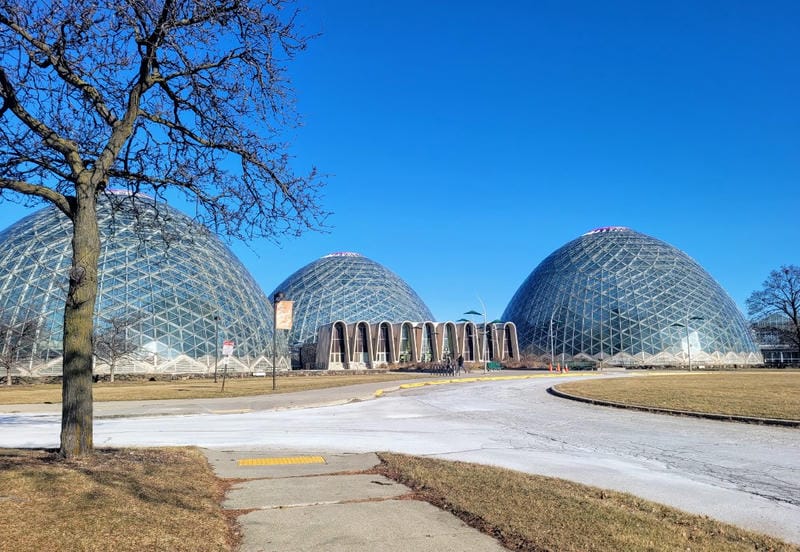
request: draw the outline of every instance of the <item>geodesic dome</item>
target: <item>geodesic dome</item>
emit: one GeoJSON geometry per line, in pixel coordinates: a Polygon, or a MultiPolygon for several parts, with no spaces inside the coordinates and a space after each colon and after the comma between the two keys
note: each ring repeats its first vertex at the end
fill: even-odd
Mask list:
{"type": "MultiPolygon", "coordinates": [[[[97,207],[102,246],[99,262],[99,289],[95,318],[96,332],[101,332],[113,322],[124,321],[125,339],[133,351],[121,372],[200,372],[214,369],[215,353],[221,355],[222,340],[235,341],[232,369],[256,369],[260,363],[271,362],[273,311],[265,295],[244,267],[220,240],[177,210],[143,196],[133,196],[125,192],[112,192],[100,199],[97,207]]],[[[61,374],[63,312],[71,257],[71,223],[57,208],[49,207],[38,211],[0,232],[0,319],[10,328],[34,319],[36,327],[36,337],[19,350],[15,359],[16,373],[23,375],[61,374]]]]}
{"type": "Polygon", "coordinates": [[[357,253],[341,252],[327,255],[301,268],[291,275],[272,292],[271,297],[278,291],[283,292],[288,300],[293,300],[293,323],[289,343],[309,342],[315,340],[318,327],[340,320],[350,322],[364,321],[371,323],[433,320],[428,308],[412,288],[399,277],[383,266],[357,253]]]}
{"type": "Polygon", "coordinates": [[[516,292],[503,314],[503,319],[516,323],[520,348],[524,354],[570,359],[602,360],[610,364],[629,365],[682,365],[690,360],[696,364],[753,364],[762,362],[761,356],[753,342],[746,322],[733,301],[712,277],[696,262],[683,252],[664,242],[624,227],[606,227],[591,231],[559,248],[538,265],[516,292]]]}

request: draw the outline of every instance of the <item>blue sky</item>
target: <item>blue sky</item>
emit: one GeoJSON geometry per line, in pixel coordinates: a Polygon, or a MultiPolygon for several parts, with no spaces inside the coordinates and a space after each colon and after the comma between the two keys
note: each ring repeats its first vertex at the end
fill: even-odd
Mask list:
{"type": "MultiPolygon", "coordinates": [[[[409,282],[439,319],[457,319],[484,300],[490,318],[499,317],[521,282],[553,250],[596,226],[623,225],[663,240],[687,252],[717,279],[739,305],[780,264],[800,264],[798,203],[800,192],[800,4],[794,2],[501,2],[384,2],[320,0],[306,3],[302,23],[309,33],[321,32],[290,70],[304,126],[291,133],[296,167],[303,173],[313,164],[328,176],[322,205],[332,212],[329,232],[284,240],[280,247],[265,240],[231,246],[267,293],[298,268],[332,251],[356,251],[382,264],[409,282]]],[[[0,203],[0,226],[12,223],[26,211],[15,205],[0,203]]]]}

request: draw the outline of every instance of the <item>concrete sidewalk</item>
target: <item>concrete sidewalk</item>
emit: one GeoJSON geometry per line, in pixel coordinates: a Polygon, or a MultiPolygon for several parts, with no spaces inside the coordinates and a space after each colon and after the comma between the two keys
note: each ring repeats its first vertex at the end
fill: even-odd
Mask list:
{"type": "MultiPolygon", "coordinates": [[[[433,381],[442,378],[435,376],[412,379],[369,383],[295,392],[247,396],[203,399],[179,399],[127,401],[94,402],[94,418],[100,418],[178,415],[243,413],[255,411],[319,407],[372,399],[376,396],[376,392],[397,390],[400,385],[414,383],[433,381]]],[[[44,404],[24,404],[0,405],[0,413],[11,414],[48,413],[61,414],[61,402],[44,404]]],[[[266,389],[269,382],[265,382],[266,389]]]]}
{"type": "Polygon", "coordinates": [[[206,454],[218,477],[237,480],[227,495],[223,508],[242,512],[238,518],[243,534],[241,552],[293,552],[297,551],[364,552],[378,550],[432,552],[455,550],[466,552],[500,551],[507,550],[494,539],[468,526],[456,517],[425,502],[409,498],[410,489],[382,476],[363,472],[380,463],[375,454],[335,454],[264,450],[225,451],[205,449],[206,454]]]}
{"type": "MultiPolygon", "coordinates": [[[[436,375],[421,377],[294,392],[247,396],[203,399],[168,399],[162,400],[94,402],[93,407],[95,419],[122,417],[140,417],[207,414],[228,414],[327,406],[373,399],[384,393],[396,391],[404,387],[435,384],[466,383],[487,379],[546,377],[565,377],[544,372],[516,370],[503,370],[502,372],[488,373],[476,372],[453,377],[436,375]]],[[[61,402],[51,403],[0,405],[0,414],[61,414],[61,402]]]]}

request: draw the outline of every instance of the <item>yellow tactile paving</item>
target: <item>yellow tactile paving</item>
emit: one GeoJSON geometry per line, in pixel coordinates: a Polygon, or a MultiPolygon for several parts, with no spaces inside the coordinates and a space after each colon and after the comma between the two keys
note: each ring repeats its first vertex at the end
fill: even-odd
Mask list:
{"type": "Polygon", "coordinates": [[[238,460],[238,466],[259,466],[280,465],[301,464],[326,463],[324,458],[320,456],[296,456],[294,457],[279,457],[257,458],[248,458],[238,460]]]}

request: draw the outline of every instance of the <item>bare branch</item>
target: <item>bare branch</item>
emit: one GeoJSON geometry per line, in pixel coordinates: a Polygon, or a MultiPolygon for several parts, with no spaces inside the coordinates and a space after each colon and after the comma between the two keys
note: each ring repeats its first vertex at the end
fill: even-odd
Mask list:
{"type": "Polygon", "coordinates": [[[4,100],[4,110],[10,110],[26,126],[42,138],[46,145],[61,153],[70,164],[75,172],[82,170],[83,165],[78,153],[77,145],[73,142],[60,136],[43,122],[35,117],[21,105],[17,98],[15,91],[4,70],[0,67],[0,94],[4,100]]]}
{"type": "Polygon", "coordinates": [[[68,217],[72,219],[73,213],[72,205],[67,197],[47,187],[35,185],[26,182],[16,181],[0,178],[0,193],[4,189],[11,190],[26,195],[39,197],[52,203],[68,217]]]}
{"type": "MultiPolygon", "coordinates": [[[[70,85],[80,90],[95,108],[100,116],[112,127],[116,122],[118,118],[110,111],[98,90],[71,70],[65,58],[60,51],[60,48],[53,49],[46,43],[37,39],[19,25],[0,14],[0,22],[16,33],[32,46],[47,57],[47,64],[53,66],[60,77],[70,85]]],[[[65,40],[62,30],[61,41],[65,40]]],[[[40,61],[39,66],[47,66],[40,61]]]]}

